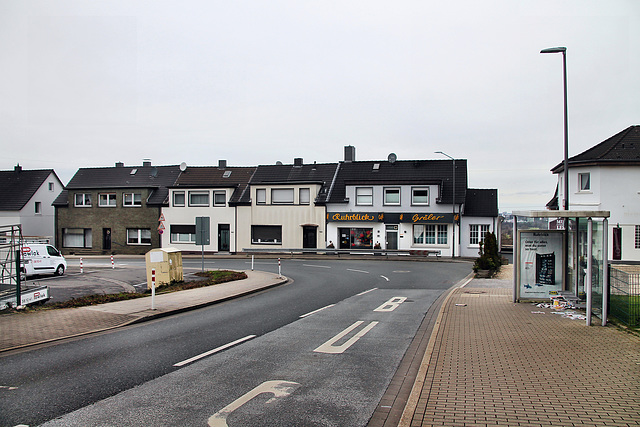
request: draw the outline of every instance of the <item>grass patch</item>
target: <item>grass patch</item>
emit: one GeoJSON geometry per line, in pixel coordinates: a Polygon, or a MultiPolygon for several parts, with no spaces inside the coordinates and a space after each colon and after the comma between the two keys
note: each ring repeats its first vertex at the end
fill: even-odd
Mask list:
{"type": "MultiPolygon", "coordinates": [[[[156,294],[162,294],[209,286],[232,281],[246,279],[247,273],[227,270],[216,270],[196,273],[201,279],[190,281],[186,281],[174,282],[156,287],[156,294]]],[[[28,306],[26,311],[49,309],[72,308],[102,304],[110,302],[122,301],[144,297],[151,295],[151,290],[147,290],[142,293],[131,292],[133,293],[122,292],[115,294],[96,294],[83,296],[66,301],[50,303],[39,306],[28,306]]]]}

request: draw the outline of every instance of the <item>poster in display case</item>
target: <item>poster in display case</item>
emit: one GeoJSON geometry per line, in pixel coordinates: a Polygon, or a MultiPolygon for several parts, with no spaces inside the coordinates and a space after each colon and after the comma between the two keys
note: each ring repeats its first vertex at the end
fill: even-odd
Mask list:
{"type": "Polygon", "coordinates": [[[546,299],[559,291],[563,290],[563,231],[549,230],[541,230],[537,231],[519,231],[518,248],[520,255],[519,278],[519,297],[523,299],[546,299]]]}

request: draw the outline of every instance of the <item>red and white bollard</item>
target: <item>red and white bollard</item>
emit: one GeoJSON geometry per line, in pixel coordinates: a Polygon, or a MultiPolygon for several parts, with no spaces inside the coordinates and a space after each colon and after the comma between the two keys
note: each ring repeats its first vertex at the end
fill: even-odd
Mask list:
{"type": "Polygon", "coordinates": [[[151,309],[154,310],[155,310],[155,286],[156,280],[155,273],[155,269],[152,269],[151,274],[151,283],[152,287],[151,302],[151,309]]]}
{"type": "Polygon", "coordinates": [[[114,258],[112,254],[111,256],[111,261],[112,269],[113,269],[115,268],[114,263],[114,258]]]}
{"type": "Polygon", "coordinates": [[[281,274],[281,260],[282,259],[278,258],[278,276],[281,277],[282,277],[281,274]]]}
{"type": "Polygon", "coordinates": [[[82,275],[83,271],[83,258],[80,258],[80,272],[82,275]]]}

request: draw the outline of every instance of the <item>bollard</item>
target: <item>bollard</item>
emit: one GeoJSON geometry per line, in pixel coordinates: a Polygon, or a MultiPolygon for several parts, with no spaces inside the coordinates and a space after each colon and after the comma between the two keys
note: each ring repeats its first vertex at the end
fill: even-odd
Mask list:
{"type": "Polygon", "coordinates": [[[154,310],[155,310],[155,280],[156,282],[155,273],[155,269],[152,269],[151,274],[152,293],[151,294],[151,309],[154,310]]]}
{"type": "Polygon", "coordinates": [[[278,258],[278,273],[279,277],[283,277],[281,275],[281,260],[282,259],[278,258]]]}
{"type": "Polygon", "coordinates": [[[111,256],[111,261],[112,269],[113,269],[115,268],[114,263],[114,258],[112,254],[111,256]]]}
{"type": "Polygon", "coordinates": [[[251,260],[251,271],[254,271],[254,255],[252,255],[251,260]]]}
{"type": "Polygon", "coordinates": [[[83,258],[80,258],[80,272],[82,275],[83,271],[83,258]]]}

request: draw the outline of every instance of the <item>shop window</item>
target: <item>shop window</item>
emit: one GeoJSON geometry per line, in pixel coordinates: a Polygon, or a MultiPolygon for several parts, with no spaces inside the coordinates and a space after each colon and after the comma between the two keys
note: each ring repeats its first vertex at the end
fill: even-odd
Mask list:
{"type": "Polygon", "coordinates": [[[373,187],[356,187],[356,205],[373,205],[373,187]]]}
{"type": "Polygon", "coordinates": [[[256,204],[266,204],[266,189],[256,189],[256,204]]]}
{"type": "Polygon", "coordinates": [[[415,224],[413,227],[413,243],[417,245],[432,245],[436,244],[441,245],[447,244],[447,225],[435,224],[415,224]]]}
{"type": "Polygon", "coordinates": [[[282,225],[252,225],[251,230],[251,238],[253,244],[282,244],[282,225]]]}
{"type": "Polygon", "coordinates": [[[151,245],[151,234],[150,229],[127,229],[127,245],[151,245]]]}
{"type": "Polygon", "coordinates": [[[63,247],[68,248],[92,248],[92,229],[88,228],[87,229],[79,228],[63,228],[62,233],[63,247]]]}
{"type": "Polygon", "coordinates": [[[469,237],[470,245],[478,246],[480,241],[484,241],[485,234],[489,232],[489,225],[483,224],[477,225],[479,224],[470,224],[470,235],[469,237]]]}
{"type": "Polygon", "coordinates": [[[400,188],[385,188],[384,191],[384,205],[400,205],[400,188]]]}
{"type": "Polygon", "coordinates": [[[185,205],[185,192],[183,191],[175,191],[177,192],[173,192],[173,206],[176,207],[184,207],[185,205]]]}
{"type": "Polygon", "coordinates": [[[309,205],[310,203],[310,189],[308,188],[300,188],[299,193],[299,204],[304,205],[309,205]]]}
{"type": "Polygon", "coordinates": [[[591,189],[590,186],[590,173],[579,173],[579,186],[580,191],[588,191],[591,189]]]}
{"type": "Polygon", "coordinates": [[[99,206],[102,207],[116,207],[116,194],[114,193],[102,193],[100,194],[99,195],[99,206]]]}
{"type": "Polygon", "coordinates": [[[294,204],[294,189],[271,189],[271,204],[294,204]]]}
{"type": "Polygon", "coordinates": [[[91,205],[91,194],[87,193],[78,193],[74,194],[74,206],[79,207],[90,207],[91,205]]]}
{"type": "Polygon", "coordinates": [[[420,205],[422,206],[429,205],[429,188],[412,188],[412,205],[420,205]]]}
{"type": "Polygon", "coordinates": [[[210,195],[208,191],[204,192],[200,191],[199,192],[195,191],[189,191],[189,206],[202,207],[209,207],[209,199],[210,195]]]}
{"type": "Polygon", "coordinates": [[[446,245],[448,240],[448,225],[444,224],[438,224],[437,227],[437,244],[446,245]]]}
{"type": "Polygon", "coordinates": [[[195,243],[196,239],[196,225],[170,225],[170,239],[171,243],[195,243]]]}
{"type": "Polygon", "coordinates": [[[226,205],[226,192],[224,191],[214,191],[213,196],[214,206],[221,207],[227,206],[226,205]]]}
{"type": "Polygon", "coordinates": [[[123,196],[123,206],[134,207],[138,207],[142,206],[141,198],[141,194],[139,193],[124,193],[123,196]]]}

